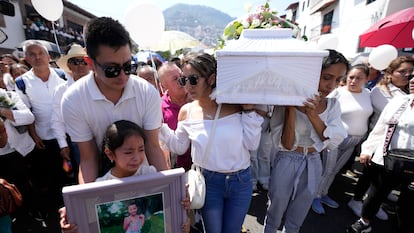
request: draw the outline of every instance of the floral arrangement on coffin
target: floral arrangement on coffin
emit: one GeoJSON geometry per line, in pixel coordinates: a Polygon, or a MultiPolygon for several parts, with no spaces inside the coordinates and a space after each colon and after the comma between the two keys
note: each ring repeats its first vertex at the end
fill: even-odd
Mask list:
{"type": "Polygon", "coordinates": [[[266,0],[266,3],[257,7],[256,12],[247,14],[246,16],[237,19],[229,23],[224,29],[223,38],[219,38],[219,48],[223,47],[226,40],[239,39],[243,29],[261,29],[284,28],[292,28],[294,37],[298,36],[300,32],[300,28],[295,24],[286,19],[281,18],[277,15],[277,11],[271,10],[269,4],[269,0],[266,0]]]}

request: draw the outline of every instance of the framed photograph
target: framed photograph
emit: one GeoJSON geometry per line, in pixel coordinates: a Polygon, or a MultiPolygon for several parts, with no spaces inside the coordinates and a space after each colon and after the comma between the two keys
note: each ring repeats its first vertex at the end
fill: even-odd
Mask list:
{"type": "Polygon", "coordinates": [[[78,225],[78,232],[99,233],[128,232],[139,232],[143,233],[152,232],[162,233],[177,232],[181,232],[181,227],[186,219],[186,214],[184,208],[181,204],[181,200],[185,197],[185,180],[183,168],[178,168],[145,175],[124,178],[77,185],[69,186],[63,188],[63,195],[66,208],[68,221],[78,225]]]}

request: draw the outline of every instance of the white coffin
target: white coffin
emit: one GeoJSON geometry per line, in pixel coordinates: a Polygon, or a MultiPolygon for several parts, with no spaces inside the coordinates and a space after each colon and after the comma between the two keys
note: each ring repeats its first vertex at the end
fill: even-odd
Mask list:
{"type": "Polygon", "coordinates": [[[212,96],[219,103],[243,103],[258,104],[281,105],[302,105],[306,98],[310,97],[317,92],[323,56],[324,57],[328,55],[328,51],[318,49],[307,42],[292,38],[292,29],[280,29],[244,29],[238,40],[227,41],[223,49],[216,51],[217,63],[217,82],[216,89],[212,96]]]}

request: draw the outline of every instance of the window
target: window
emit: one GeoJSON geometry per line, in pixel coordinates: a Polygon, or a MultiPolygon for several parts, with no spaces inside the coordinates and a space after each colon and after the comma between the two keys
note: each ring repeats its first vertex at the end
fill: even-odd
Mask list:
{"type": "Polygon", "coordinates": [[[375,0],[367,0],[366,2],[366,6],[367,5],[371,3],[377,1],[375,0]]]}
{"type": "Polygon", "coordinates": [[[306,2],[304,0],[302,7],[302,12],[303,12],[305,8],[305,4],[306,2]]]}
{"type": "Polygon", "coordinates": [[[307,6],[309,9],[310,0],[308,0],[307,2],[307,6]]]}
{"type": "Polygon", "coordinates": [[[323,20],[321,28],[321,34],[326,34],[331,32],[331,28],[333,15],[333,11],[330,11],[330,12],[326,14],[323,16],[323,20]]]}

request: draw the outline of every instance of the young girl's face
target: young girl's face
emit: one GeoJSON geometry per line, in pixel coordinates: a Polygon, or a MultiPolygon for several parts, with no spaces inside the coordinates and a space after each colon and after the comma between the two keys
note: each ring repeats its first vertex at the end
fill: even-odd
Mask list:
{"type": "Polygon", "coordinates": [[[340,79],[345,75],[346,71],[346,65],[342,63],[338,63],[329,66],[321,71],[319,86],[318,90],[320,93],[322,98],[324,98],[336,88],[339,83],[340,79]]]}
{"type": "Polygon", "coordinates": [[[132,204],[128,206],[128,213],[132,216],[138,215],[137,214],[138,209],[137,205],[133,204],[132,204]]]}
{"type": "Polygon", "coordinates": [[[112,174],[119,178],[131,176],[135,174],[138,169],[139,169],[145,158],[145,154],[144,141],[142,137],[134,134],[125,138],[124,143],[113,152],[109,152],[109,158],[115,162],[115,166],[112,170],[112,174]]]}

